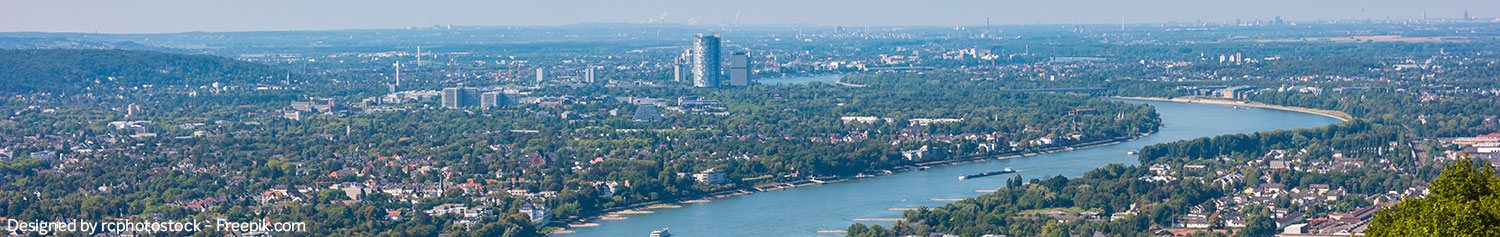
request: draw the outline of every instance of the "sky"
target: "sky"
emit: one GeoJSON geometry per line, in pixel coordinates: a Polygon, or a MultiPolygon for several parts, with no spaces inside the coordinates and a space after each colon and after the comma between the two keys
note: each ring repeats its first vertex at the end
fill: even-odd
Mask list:
{"type": "Polygon", "coordinates": [[[1500,17],[1500,1],[1492,0],[984,0],[741,0],[734,1],[680,0],[430,0],[422,1],[360,0],[0,0],[0,32],[170,33],[196,31],[218,32],[405,28],[415,26],[449,25],[464,26],[544,26],[599,22],[638,23],[664,15],[666,23],[717,25],[737,22],[743,25],[790,24],[811,24],[833,26],[935,26],[984,25],[987,16],[994,25],[1041,24],[1117,24],[1124,23],[1207,22],[1231,22],[1235,19],[1270,19],[1278,16],[1291,21],[1350,19],[1416,19],[1422,16],[1460,18],[1466,10],[1474,17],[1500,17]]]}

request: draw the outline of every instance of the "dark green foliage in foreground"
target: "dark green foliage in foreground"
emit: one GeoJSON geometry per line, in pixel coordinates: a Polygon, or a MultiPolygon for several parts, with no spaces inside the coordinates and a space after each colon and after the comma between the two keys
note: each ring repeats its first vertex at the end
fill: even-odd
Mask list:
{"type": "Polygon", "coordinates": [[[1370,236],[1500,236],[1500,191],[1500,177],[1495,176],[1495,168],[1486,161],[1470,159],[1463,159],[1448,165],[1439,178],[1431,183],[1431,196],[1404,200],[1395,206],[1379,211],[1367,232],[1370,236]]]}

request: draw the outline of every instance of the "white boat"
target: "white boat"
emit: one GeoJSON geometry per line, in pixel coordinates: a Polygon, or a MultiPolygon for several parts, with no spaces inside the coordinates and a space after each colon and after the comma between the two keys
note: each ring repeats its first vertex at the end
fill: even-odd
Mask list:
{"type": "Polygon", "coordinates": [[[661,228],[653,231],[650,236],[653,237],[668,237],[672,236],[669,232],[668,228],[661,228]]]}

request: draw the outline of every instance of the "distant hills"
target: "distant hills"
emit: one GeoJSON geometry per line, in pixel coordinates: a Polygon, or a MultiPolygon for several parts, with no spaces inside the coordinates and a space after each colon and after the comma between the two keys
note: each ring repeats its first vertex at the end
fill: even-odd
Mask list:
{"type": "Polygon", "coordinates": [[[285,74],[285,70],[267,65],[241,61],[217,56],[176,54],[147,51],[83,49],[22,49],[18,50],[0,50],[0,92],[17,93],[49,92],[58,93],[73,93],[92,90],[149,85],[163,86],[170,85],[204,86],[217,82],[227,85],[239,85],[275,81],[285,74]]]}
{"type": "MultiPolygon", "coordinates": [[[[0,34],[0,49],[111,49],[168,51],[172,49],[151,46],[138,43],[131,41],[105,42],[94,41],[74,40],[61,36],[62,34],[50,36],[45,35],[40,37],[6,37],[2,35],[12,35],[20,33],[12,33],[10,34],[0,34]]],[[[70,36],[82,34],[65,34],[70,36]]]]}

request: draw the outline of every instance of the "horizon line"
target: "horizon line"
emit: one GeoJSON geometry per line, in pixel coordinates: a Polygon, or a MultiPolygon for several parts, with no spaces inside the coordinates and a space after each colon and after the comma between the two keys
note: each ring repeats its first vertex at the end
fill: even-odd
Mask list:
{"type": "MultiPolygon", "coordinates": [[[[667,26],[695,28],[750,27],[925,27],[987,27],[1046,26],[1070,25],[1074,26],[1101,25],[1109,26],[1130,25],[1166,25],[1173,24],[1178,25],[1226,23],[1230,21],[1200,21],[1189,22],[1178,21],[1135,23],[1067,23],[1003,24],[984,24],[972,25],[966,24],[946,25],[924,24],[898,25],[829,25],[813,23],[748,24],[717,24],[713,25],[676,23],[607,22],[583,22],[566,24],[544,25],[468,25],[436,24],[428,26],[386,27],[365,27],[309,29],[263,30],[206,30],[155,32],[106,32],[96,31],[92,32],[70,31],[0,31],[0,34],[24,33],[45,34],[90,34],[113,35],[154,35],[204,33],[246,33],[269,32],[324,32],[347,31],[386,30],[410,30],[429,29],[442,26],[451,27],[481,28],[490,27],[529,27],[534,28],[565,27],[600,24],[643,26],[667,26]]],[[[1348,24],[1382,24],[1377,22],[1407,20],[1436,21],[1455,20],[1479,21],[1484,24],[1486,19],[1491,23],[1500,23],[1500,17],[1480,18],[1482,17],[1460,18],[1447,17],[1447,18],[1362,19],[1302,20],[1283,20],[1289,23],[1306,23],[1323,24],[1356,21],[1366,21],[1367,23],[1354,22],[1348,24]]],[[[1263,19],[1255,18],[1247,21],[1268,20],[1275,18],[1263,19]]]]}

